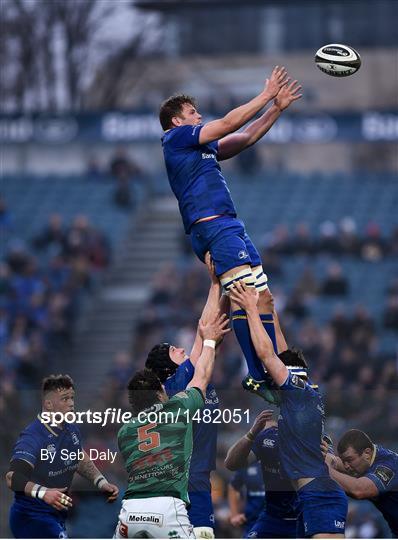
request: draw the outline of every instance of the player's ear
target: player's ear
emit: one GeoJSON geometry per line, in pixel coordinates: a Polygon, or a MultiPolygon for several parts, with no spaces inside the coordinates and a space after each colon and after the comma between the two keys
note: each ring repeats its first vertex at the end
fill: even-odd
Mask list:
{"type": "Polygon", "coordinates": [[[173,126],[177,127],[182,125],[182,118],[178,116],[173,116],[175,117],[172,117],[171,121],[173,125],[173,126]]]}

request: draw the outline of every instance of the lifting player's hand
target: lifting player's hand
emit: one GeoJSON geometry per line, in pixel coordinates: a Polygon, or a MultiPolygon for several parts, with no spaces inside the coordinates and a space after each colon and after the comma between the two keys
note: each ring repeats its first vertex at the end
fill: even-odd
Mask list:
{"type": "Polygon", "coordinates": [[[233,527],[238,527],[242,525],[247,521],[246,517],[244,513],[237,513],[239,514],[231,515],[230,518],[230,522],[233,527]]]}
{"type": "Polygon", "coordinates": [[[43,500],[52,507],[57,510],[66,510],[73,506],[71,497],[70,497],[64,493],[67,489],[66,487],[64,488],[46,488],[46,491],[44,495],[43,500]]]}
{"type": "Polygon", "coordinates": [[[108,482],[107,482],[102,485],[100,489],[104,494],[108,495],[107,502],[111,503],[117,500],[119,494],[119,490],[117,486],[112,484],[108,482]]]}
{"type": "Polygon", "coordinates": [[[301,98],[302,94],[298,92],[301,90],[302,86],[298,84],[298,80],[291,81],[290,77],[286,81],[285,85],[281,87],[274,101],[275,105],[282,111],[291,105],[295,101],[301,98]]]}
{"type": "Polygon", "coordinates": [[[250,430],[250,431],[254,437],[255,436],[263,430],[268,422],[272,419],[273,415],[273,411],[271,410],[264,410],[257,416],[250,430]]]}
{"type": "Polygon", "coordinates": [[[205,257],[205,263],[212,282],[214,283],[218,283],[219,281],[215,271],[215,265],[210,254],[210,252],[206,252],[205,257]]]}
{"type": "Polygon", "coordinates": [[[266,80],[264,91],[269,97],[269,99],[275,98],[280,90],[287,81],[287,70],[283,67],[275,66],[271,74],[270,78],[266,80]]]}
{"type": "Polygon", "coordinates": [[[240,305],[243,310],[247,311],[251,309],[256,309],[257,304],[259,296],[258,291],[253,287],[247,287],[243,281],[239,280],[233,284],[230,290],[230,299],[240,305]]]}
{"type": "Polygon", "coordinates": [[[199,321],[199,326],[198,326],[200,335],[203,340],[207,339],[216,341],[217,342],[222,339],[224,335],[228,333],[231,329],[229,326],[229,320],[228,316],[224,313],[222,314],[218,311],[213,318],[210,318],[207,322],[199,321]]]}

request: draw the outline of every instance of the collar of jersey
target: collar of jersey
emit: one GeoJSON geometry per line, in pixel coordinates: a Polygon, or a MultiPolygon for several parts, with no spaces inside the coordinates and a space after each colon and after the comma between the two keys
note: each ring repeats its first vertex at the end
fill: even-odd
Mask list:
{"type": "MultiPolygon", "coordinates": [[[[55,436],[57,437],[60,435],[56,433],[47,423],[42,420],[40,412],[37,416],[37,417],[43,426],[51,433],[55,436]]],[[[61,429],[59,428],[58,428],[59,430],[61,429]]],[[[57,429],[56,427],[55,429],[57,429]]]]}
{"type": "Polygon", "coordinates": [[[370,466],[372,466],[375,460],[377,451],[377,446],[375,445],[373,445],[373,452],[370,464],[370,466]]]}

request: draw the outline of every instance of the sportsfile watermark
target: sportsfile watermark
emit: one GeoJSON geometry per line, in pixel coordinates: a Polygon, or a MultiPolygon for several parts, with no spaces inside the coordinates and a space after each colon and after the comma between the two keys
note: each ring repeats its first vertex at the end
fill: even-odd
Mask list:
{"type": "Polygon", "coordinates": [[[46,411],[41,413],[40,418],[41,422],[47,424],[52,427],[55,427],[62,423],[75,424],[93,424],[103,427],[110,424],[140,423],[174,424],[180,422],[188,423],[192,422],[208,424],[212,423],[217,424],[226,424],[230,423],[239,424],[243,422],[250,423],[250,410],[237,408],[231,409],[227,408],[223,409],[218,408],[214,409],[205,408],[197,410],[193,412],[188,409],[179,408],[175,411],[169,411],[159,410],[156,406],[148,410],[141,411],[135,416],[130,411],[123,411],[119,408],[108,408],[104,411],[92,411],[92,410],[62,413],[63,412],[50,412],[46,411]]]}

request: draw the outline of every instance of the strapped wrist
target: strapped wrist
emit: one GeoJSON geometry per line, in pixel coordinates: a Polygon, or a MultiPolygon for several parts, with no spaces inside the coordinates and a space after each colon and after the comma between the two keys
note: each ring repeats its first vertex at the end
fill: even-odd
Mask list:
{"type": "Polygon", "coordinates": [[[105,477],[101,474],[99,474],[93,481],[95,487],[99,489],[101,489],[104,484],[108,482],[107,481],[105,477]]]}
{"type": "Polygon", "coordinates": [[[248,441],[253,442],[254,442],[255,438],[255,435],[249,430],[245,435],[245,437],[248,441]]]}
{"type": "Polygon", "coordinates": [[[203,346],[205,346],[209,347],[213,349],[215,349],[216,345],[216,341],[212,339],[205,339],[203,342],[203,346]]]}

